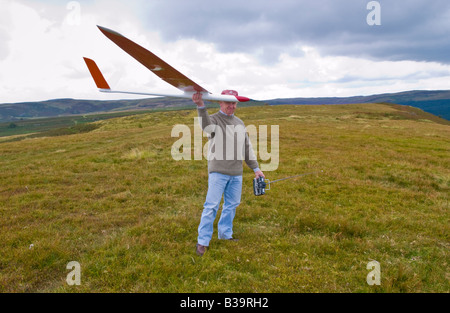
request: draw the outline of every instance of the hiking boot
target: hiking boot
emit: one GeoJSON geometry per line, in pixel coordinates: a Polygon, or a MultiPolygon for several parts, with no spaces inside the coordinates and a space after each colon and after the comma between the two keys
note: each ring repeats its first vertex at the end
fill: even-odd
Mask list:
{"type": "Polygon", "coordinates": [[[196,246],[196,254],[200,256],[204,256],[202,255],[206,252],[207,246],[204,246],[197,243],[196,246]]]}

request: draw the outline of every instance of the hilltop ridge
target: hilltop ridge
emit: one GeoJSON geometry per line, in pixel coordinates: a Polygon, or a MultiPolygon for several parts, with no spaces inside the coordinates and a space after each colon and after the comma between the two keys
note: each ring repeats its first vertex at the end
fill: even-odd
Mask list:
{"type": "MultiPolygon", "coordinates": [[[[34,118],[65,116],[97,113],[168,108],[185,108],[192,107],[192,102],[188,99],[164,98],[145,98],[147,99],[123,100],[88,100],[66,99],[58,99],[36,102],[6,103],[0,105],[0,122],[6,122],[34,118]]],[[[397,93],[382,94],[367,96],[339,97],[297,98],[274,99],[259,101],[252,101],[248,103],[242,103],[241,106],[263,105],[296,104],[341,104],[364,103],[380,103],[384,102],[388,103],[406,105],[416,107],[440,117],[450,120],[450,91],[446,90],[424,91],[416,90],[397,93]]]]}
{"type": "Polygon", "coordinates": [[[425,90],[414,90],[404,92],[379,94],[367,96],[339,97],[298,98],[274,99],[265,101],[270,105],[287,104],[310,104],[314,105],[321,104],[344,104],[367,103],[386,103],[406,105],[422,109],[423,111],[428,112],[440,117],[450,120],[450,90],[433,90],[429,91],[425,90]]]}

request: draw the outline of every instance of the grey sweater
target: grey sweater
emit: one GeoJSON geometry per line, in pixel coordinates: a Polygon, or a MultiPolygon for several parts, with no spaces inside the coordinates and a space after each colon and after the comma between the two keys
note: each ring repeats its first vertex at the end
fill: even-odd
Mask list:
{"type": "Polygon", "coordinates": [[[229,116],[220,112],[210,115],[208,113],[206,107],[198,108],[198,114],[202,129],[208,134],[209,142],[208,173],[215,172],[233,176],[243,175],[243,160],[253,170],[259,167],[247,133],[245,130],[245,125],[242,120],[233,115],[229,116]]]}

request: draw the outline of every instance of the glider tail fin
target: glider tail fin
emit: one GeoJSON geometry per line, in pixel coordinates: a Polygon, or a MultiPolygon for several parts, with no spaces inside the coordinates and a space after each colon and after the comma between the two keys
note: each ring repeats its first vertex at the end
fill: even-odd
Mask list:
{"type": "Polygon", "coordinates": [[[91,59],[84,57],[84,60],[97,86],[97,88],[102,89],[110,90],[110,86],[109,86],[100,70],[95,62],[91,59]]]}

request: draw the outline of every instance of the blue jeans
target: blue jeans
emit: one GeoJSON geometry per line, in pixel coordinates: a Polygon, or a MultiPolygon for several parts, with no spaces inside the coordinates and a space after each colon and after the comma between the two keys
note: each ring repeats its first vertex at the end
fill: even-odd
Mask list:
{"type": "Polygon", "coordinates": [[[213,234],[213,225],[223,194],[224,200],[222,211],[218,225],[218,239],[231,239],[233,232],[232,228],[237,206],[240,205],[242,188],[242,176],[232,176],[214,172],[209,174],[208,185],[208,190],[201,218],[200,224],[198,228],[198,244],[205,246],[208,246],[213,234]]]}

